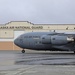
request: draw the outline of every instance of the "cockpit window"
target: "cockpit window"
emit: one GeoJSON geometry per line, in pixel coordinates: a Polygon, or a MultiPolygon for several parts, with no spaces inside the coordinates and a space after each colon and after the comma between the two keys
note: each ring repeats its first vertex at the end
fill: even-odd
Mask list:
{"type": "Polygon", "coordinates": [[[22,38],[21,40],[20,38],[20,42],[23,42],[22,38]]]}
{"type": "Polygon", "coordinates": [[[24,38],[28,38],[28,36],[24,36],[24,38]]]}
{"type": "Polygon", "coordinates": [[[41,39],[46,39],[44,37],[41,39]]]}
{"type": "Polygon", "coordinates": [[[32,36],[29,36],[29,38],[32,38],[32,36]]]}

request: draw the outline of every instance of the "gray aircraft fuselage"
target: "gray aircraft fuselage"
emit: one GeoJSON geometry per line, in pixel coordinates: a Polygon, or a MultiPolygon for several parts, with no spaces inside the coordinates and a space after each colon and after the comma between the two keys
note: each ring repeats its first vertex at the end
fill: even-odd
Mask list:
{"type": "Polygon", "coordinates": [[[14,40],[15,45],[16,45],[23,49],[27,49],[40,50],[46,50],[57,51],[55,50],[60,51],[72,51],[70,50],[74,51],[75,49],[75,47],[73,47],[73,48],[69,46],[68,48],[68,44],[69,45],[72,43],[74,46],[73,42],[74,44],[74,36],[75,38],[74,34],[72,37],[72,34],[68,35],[66,33],[66,35],[62,33],[50,32],[29,32],[31,33],[26,33],[21,35],[14,40]]]}

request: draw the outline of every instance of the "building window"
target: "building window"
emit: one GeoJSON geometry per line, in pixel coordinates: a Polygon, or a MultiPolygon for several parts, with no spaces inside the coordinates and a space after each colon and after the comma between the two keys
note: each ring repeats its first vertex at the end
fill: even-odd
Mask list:
{"type": "Polygon", "coordinates": [[[6,35],[6,32],[5,33],[6,35]]]}
{"type": "Polygon", "coordinates": [[[68,27],[65,29],[68,30],[68,27]]]}

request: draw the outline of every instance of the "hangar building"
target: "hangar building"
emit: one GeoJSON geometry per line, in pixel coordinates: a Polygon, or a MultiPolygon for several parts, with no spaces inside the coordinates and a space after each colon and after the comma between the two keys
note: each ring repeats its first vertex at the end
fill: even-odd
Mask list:
{"type": "Polygon", "coordinates": [[[74,32],[75,30],[75,24],[34,24],[30,22],[26,21],[13,21],[9,22],[5,24],[0,24],[0,50],[20,50],[22,49],[14,45],[14,39],[20,35],[24,33],[31,32],[44,32],[47,31],[45,32],[55,31],[53,30],[65,32],[68,31],[66,32],[70,31],[68,32],[74,32]]]}

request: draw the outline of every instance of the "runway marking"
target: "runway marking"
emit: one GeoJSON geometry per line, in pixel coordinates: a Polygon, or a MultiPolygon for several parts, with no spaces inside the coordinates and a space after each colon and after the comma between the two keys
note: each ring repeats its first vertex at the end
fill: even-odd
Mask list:
{"type": "Polygon", "coordinates": [[[56,75],[61,75],[59,74],[64,75],[62,74],[69,75],[75,75],[75,66],[64,66],[64,67],[60,65],[61,66],[44,66],[40,65],[42,66],[38,65],[32,66],[34,65],[30,66],[28,64],[28,68],[22,67],[24,68],[19,68],[15,70],[6,71],[2,71],[1,70],[0,75],[20,75],[31,74],[35,74],[33,75],[38,74],[36,75],[40,74],[44,74],[44,75],[48,73],[49,75],[49,73],[53,75],[53,74],[56,75]],[[73,67],[74,67],[74,68],[73,69],[73,67]]]}
{"type": "Polygon", "coordinates": [[[38,65],[34,65],[34,67],[32,64],[32,66],[25,69],[25,68],[18,69],[19,72],[14,75],[18,75],[19,73],[19,75],[27,73],[36,73],[38,71],[28,71],[31,69],[36,67],[38,65]]]}

